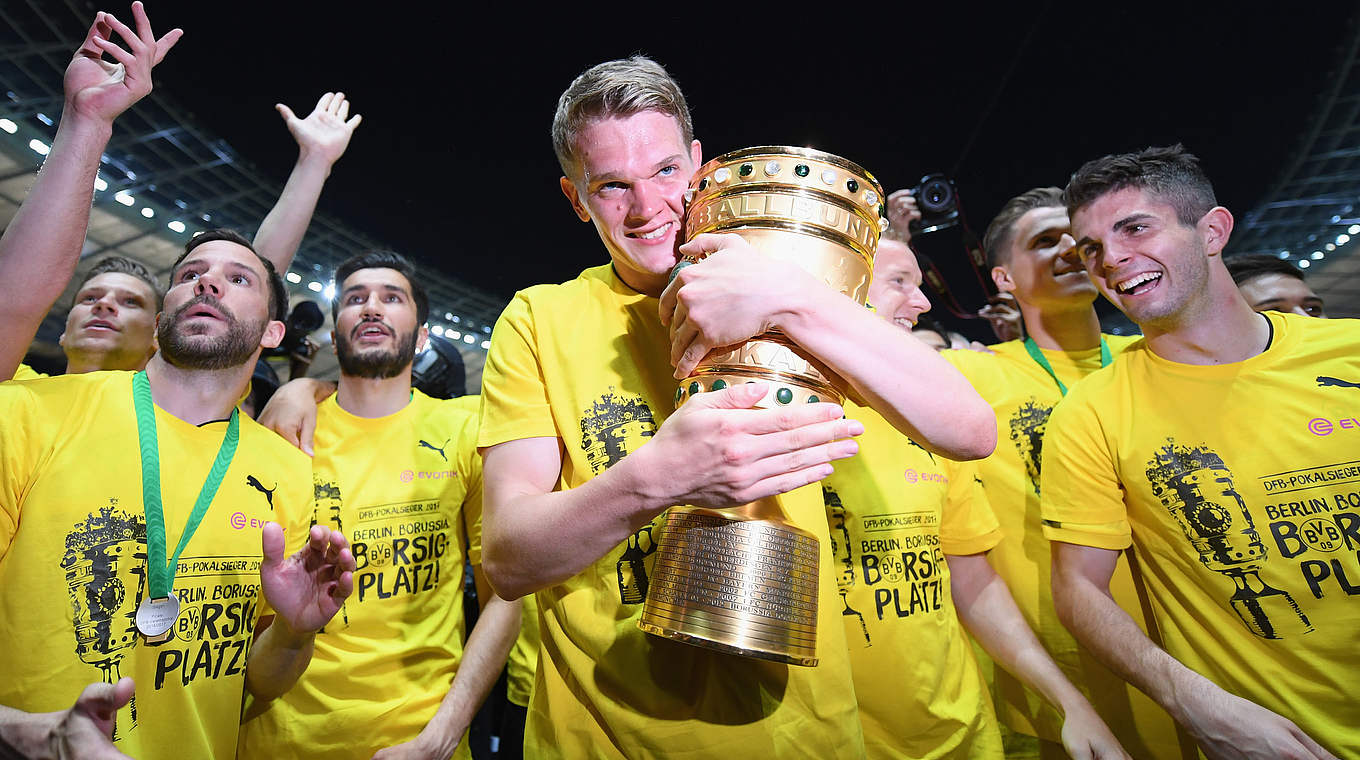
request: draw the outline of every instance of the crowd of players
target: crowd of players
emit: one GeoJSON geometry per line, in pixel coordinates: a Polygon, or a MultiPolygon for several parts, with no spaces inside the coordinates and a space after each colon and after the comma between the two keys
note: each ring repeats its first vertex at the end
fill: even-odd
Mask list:
{"type": "Polygon", "coordinates": [[[252,240],[225,229],[194,235],[164,285],[142,264],[115,256],[95,264],[77,285],[61,340],[68,371],[48,378],[19,363],[40,322],[73,276],[84,240],[96,172],[116,117],[151,90],[151,71],[179,40],[179,29],[157,38],[139,2],[131,26],[100,12],[66,72],[64,114],[44,166],[0,242],[0,377],[0,465],[0,755],[22,757],[473,757],[467,729],[510,661],[498,757],[780,757],[1360,758],[1356,644],[1360,642],[1360,337],[1352,320],[1328,320],[1297,269],[1270,257],[1224,257],[1234,224],[1192,155],[1177,146],[1103,157],[1079,167],[1066,186],[1026,190],[999,210],[983,239],[992,280],[1012,305],[991,311],[1001,343],[942,351],[912,331],[930,307],[906,229],[916,210],[910,193],[893,193],[865,310],[802,271],[790,271],[731,235],[702,235],[681,245],[685,191],[702,155],[681,90],[658,64],[640,57],[603,63],[578,76],[561,96],[551,129],[564,195],[609,253],[571,282],[520,290],[496,324],[478,398],[434,399],[411,387],[412,358],[427,338],[428,299],[412,262],[394,252],[368,251],[337,268],[332,311],[339,383],[303,379],[283,386],[257,422],[239,411],[261,352],[281,342],[288,299],[282,281],[328,176],[360,121],[342,93],[327,93],[305,119],[278,107],[300,150],[285,191],[252,240]],[[672,504],[725,508],[769,496],[821,543],[817,668],[743,658],[650,636],[637,629],[661,517],[672,504]],[[673,388],[709,351],[776,328],[835,374],[856,401],[784,406],[759,382],[700,394],[672,412],[673,388]],[[1102,294],[1138,325],[1142,336],[1103,335],[1093,304],[1102,294]],[[671,277],[679,254],[704,258],[671,277]],[[479,610],[464,608],[470,580],[479,610]]]}

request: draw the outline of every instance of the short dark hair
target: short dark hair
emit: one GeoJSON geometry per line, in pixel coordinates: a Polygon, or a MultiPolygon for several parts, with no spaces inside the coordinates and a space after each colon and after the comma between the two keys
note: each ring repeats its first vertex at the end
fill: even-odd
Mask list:
{"type": "Polygon", "coordinates": [[[1034,209],[1053,207],[1065,207],[1062,190],[1056,187],[1051,186],[1031,189],[1007,201],[998,212],[989,225],[983,239],[983,247],[989,267],[999,266],[1010,261],[1009,250],[1014,238],[1014,227],[1023,215],[1034,209]]]}
{"type": "Polygon", "coordinates": [[[187,256],[197,247],[205,243],[215,241],[227,241],[244,247],[256,256],[266,271],[268,286],[270,319],[276,321],[286,321],[289,303],[287,291],[282,278],[276,270],[272,262],[258,253],[250,241],[237,231],[225,228],[217,228],[200,232],[191,237],[187,242],[184,250],[172,265],[170,279],[171,287],[175,281],[175,272],[187,256]]]}
{"type": "Polygon", "coordinates": [[[120,255],[110,255],[96,262],[80,281],[77,288],[77,292],[84,288],[88,282],[98,275],[109,273],[114,273],[127,275],[143,281],[151,290],[156,311],[160,311],[163,293],[162,287],[150,269],[140,262],[120,255]]]}
{"type": "Polygon", "coordinates": [[[1235,284],[1240,285],[1257,277],[1269,274],[1279,274],[1292,277],[1301,281],[1305,280],[1303,272],[1290,262],[1270,254],[1239,254],[1241,255],[1225,256],[1223,260],[1235,284]]]}
{"type": "Polygon", "coordinates": [[[424,325],[428,319],[429,307],[428,296],[412,262],[402,255],[390,251],[374,250],[355,255],[341,263],[337,268],[334,275],[335,296],[331,300],[332,316],[333,322],[338,314],[343,282],[355,272],[366,269],[384,268],[394,270],[402,274],[408,281],[417,312],[417,325],[424,325]]]}
{"type": "Polygon", "coordinates": [[[1211,183],[1200,167],[1198,158],[1184,149],[1180,143],[1169,147],[1150,147],[1134,153],[1112,154],[1087,162],[1073,174],[1064,192],[1064,198],[1070,215],[1106,194],[1131,187],[1141,189],[1173,207],[1181,225],[1194,226],[1209,211],[1218,205],[1211,183]]]}

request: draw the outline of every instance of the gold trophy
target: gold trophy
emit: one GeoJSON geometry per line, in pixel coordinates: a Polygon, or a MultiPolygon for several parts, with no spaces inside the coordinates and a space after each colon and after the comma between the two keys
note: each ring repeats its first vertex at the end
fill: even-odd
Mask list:
{"type": "MultiPolygon", "coordinates": [[[[820,544],[814,535],[791,524],[773,497],[729,509],[712,509],[677,506],[668,511],[658,537],[657,555],[639,627],[649,633],[720,651],[803,666],[815,666],[820,544]]],[[[878,238],[887,225],[882,188],[870,173],[848,160],[812,149],[791,147],[754,147],[722,155],[701,167],[690,186],[685,239],[712,232],[733,232],[764,253],[805,270],[861,305],[865,304],[878,238]]],[[[768,385],[768,393],[757,406],[771,407],[844,400],[829,371],[775,330],[741,344],[711,351],[676,391],[677,407],[696,394],[756,380],[768,385]]]]}

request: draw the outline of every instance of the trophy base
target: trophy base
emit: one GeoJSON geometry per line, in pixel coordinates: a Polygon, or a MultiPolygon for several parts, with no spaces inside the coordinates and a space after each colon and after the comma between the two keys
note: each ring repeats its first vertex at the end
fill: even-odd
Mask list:
{"type": "Polygon", "coordinates": [[[716,510],[674,506],[668,513],[658,539],[657,554],[639,628],[650,634],[721,652],[808,667],[817,665],[816,647],[819,544],[814,536],[785,521],[774,519],[746,519],[716,510]]]}

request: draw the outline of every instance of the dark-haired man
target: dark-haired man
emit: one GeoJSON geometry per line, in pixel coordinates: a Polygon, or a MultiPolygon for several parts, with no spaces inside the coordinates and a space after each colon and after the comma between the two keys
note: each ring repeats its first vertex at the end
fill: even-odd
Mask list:
{"type": "Polygon", "coordinates": [[[1046,535],[1053,540],[1053,601],[1064,624],[1111,668],[1160,703],[1215,758],[1324,758],[1360,756],[1360,704],[1352,696],[1359,673],[1360,607],[1354,600],[1360,575],[1360,515],[1350,501],[1360,483],[1360,436],[1349,422],[1360,410],[1360,331],[1352,320],[1323,320],[1252,310],[1232,281],[1221,255],[1233,228],[1233,216],[1219,205],[1195,157],[1176,145],[1089,161],[1074,174],[1065,191],[1079,256],[1102,293],[1143,329],[1145,338],[1073,389],[1051,417],[1043,453],[1042,510],[1046,535]],[[1147,585],[1161,646],[1153,642],[1110,598],[1108,585],[1121,550],[1131,545],[1147,585]]]}
{"type": "Polygon", "coordinates": [[[826,522],[818,488],[801,488],[830,474],[830,461],[853,455],[860,423],[843,420],[840,407],[824,403],[752,409],[774,391],[765,384],[740,385],[696,396],[672,415],[675,385],[712,346],[740,341],[775,326],[839,373],[893,423],[920,435],[921,444],[965,458],[986,455],[993,444],[986,406],[937,354],[803,272],[774,265],[729,234],[697,238],[684,253],[714,253],[666,284],[679,256],[684,193],[701,160],[684,97],[661,65],[640,57],[597,65],[575,80],[561,96],[553,125],[554,147],[563,170],[560,186],[580,220],[593,223],[611,261],[561,285],[541,285],[520,292],[497,321],[484,373],[481,444],[486,460],[485,568],[495,588],[510,598],[538,591],[542,653],[526,727],[526,757],[726,756],[736,749],[760,757],[859,757],[863,751],[827,543],[826,522]],[[775,494],[794,523],[822,539],[817,668],[804,668],[725,654],[643,634],[636,626],[647,592],[661,514],[673,504],[730,507],[775,494]],[[916,381],[936,386],[944,400],[914,391],[916,381]]]}
{"type": "MultiPolygon", "coordinates": [[[[1004,204],[987,229],[983,242],[991,275],[999,292],[1012,294],[1022,316],[1025,338],[990,346],[992,352],[948,351],[943,355],[958,367],[995,411],[999,445],[993,454],[977,466],[1004,537],[988,558],[1011,591],[1026,620],[1072,682],[1078,685],[1133,756],[1140,758],[1179,758],[1174,724],[1157,705],[1110,672],[1078,644],[1058,620],[1053,608],[1050,578],[1050,558],[1039,515],[1041,454],[1050,413],[1069,389],[1130,345],[1136,338],[1102,334],[1093,304],[1098,291],[1076,256],[1067,213],[1058,187],[1031,188],[1004,204]]],[[[1062,713],[1004,669],[990,669],[993,698],[1001,721],[1014,732],[1039,738],[1042,757],[1061,757],[1062,713]]],[[[1128,565],[1120,562],[1111,587],[1116,600],[1140,620],[1143,616],[1128,565]]]]}
{"type": "Polygon", "coordinates": [[[349,537],[358,564],[354,594],[332,623],[318,635],[313,664],[294,689],[271,703],[248,707],[238,755],[243,758],[335,758],[468,757],[466,728],[500,673],[518,630],[520,604],[495,597],[481,573],[481,463],[476,451],[477,399],[437,400],[411,388],[411,368],[418,347],[425,342],[429,300],[413,265],[399,254],[377,251],[351,257],[336,269],[333,340],[340,364],[339,390],[316,410],[313,520],[349,537]],[[464,558],[472,563],[482,611],[464,646],[464,558]]]}
{"type": "Polygon", "coordinates": [[[113,748],[139,758],[230,757],[235,751],[242,689],[268,700],[287,690],[310,660],[314,632],[328,621],[351,591],[354,560],[342,536],[319,526],[307,533],[308,465],[305,457],[236,411],[259,352],[281,340],[286,296],[278,273],[236,233],[211,231],[193,238],[174,266],[157,327],[160,349],[142,372],[95,372],[0,384],[0,621],[0,705],[0,740],[23,756],[122,757],[113,748]],[[63,709],[90,680],[74,707],[63,709]],[[285,545],[299,550],[285,558],[285,545]]]}
{"type": "Polygon", "coordinates": [[[1307,284],[1302,270],[1289,262],[1268,254],[1246,254],[1224,257],[1228,271],[1249,304],[1255,311],[1277,311],[1315,317],[1325,318],[1323,299],[1307,284]]]}

